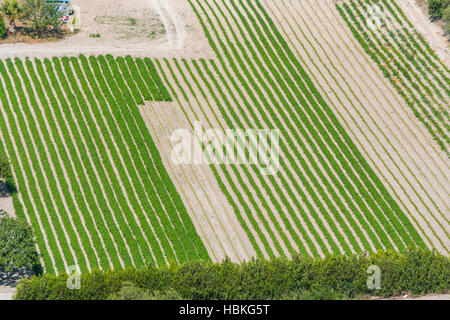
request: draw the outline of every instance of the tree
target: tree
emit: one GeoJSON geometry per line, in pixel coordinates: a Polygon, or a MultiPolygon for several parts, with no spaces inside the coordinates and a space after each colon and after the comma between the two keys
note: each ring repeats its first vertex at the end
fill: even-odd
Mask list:
{"type": "Polygon", "coordinates": [[[10,272],[16,269],[27,268],[33,268],[39,261],[39,255],[37,252],[34,239],[34,234],[32,228],[27,223],[8,216],[0,218],[0,268],[7,272],[10,272]]]}
{"type": "Polygon", "coordinates": [[[61,19],[64,13],[59,7],[56,3],[45,0],[25,0],[23,7],[24,7],[24,23],[37,34],[40,39],[49,29],[54,30],[59,30],[62,24],[62,20],[61,19]]]}
{"type": "Polygon", "coordinates": [[[23,12],[23,10],[21,4],[16,0],[5,0],[5,2],[1,5],[0,10],[0,11],[9,21],[9,32],[14,33],[15,33],[16,29],[16,20],[17,20],[22,16],[23,12]]]}
{"type": "Polygon", "coordinates": [[[450,0],[429,0],[428,3],[428,11],[430,16],[433,21],[438,20],[442,18],[443,12],[450,4],[450,0]]]}
{"type": "Polygon", "coordinates": [[[5,155],[1,154],[0,155],[0,182],[3,182],[11,178],[11,165],[9,160],[5,155]]]}
{"type": "Polygon", "coordinates": [[[4,38],[6,36],[7,32],[7,31],[4,19],[1,15],[0,17],[0,39],[4,38]]]}
{"type": "Polygon", "coordinates": [[[442,20],[444,30],[445,34],[446,35],[450,36],[450,6],[446,8],[443,13],[442,20]]]}

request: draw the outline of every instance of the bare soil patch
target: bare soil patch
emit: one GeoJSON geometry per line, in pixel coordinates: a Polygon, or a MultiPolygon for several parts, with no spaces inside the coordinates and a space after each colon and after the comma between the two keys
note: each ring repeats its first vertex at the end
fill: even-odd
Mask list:
{"type": "Polygon", "coordinates": [[[12,43],[0,43],[0,58],[17,57],[32,57],[75,56],[79,54],[93,55],[104,54],[164,57],[181,57],[185,58],[198,57],[209,58],[213,56],[207,40],[204,36],[202,29],[188,1],[174,0],[129,0],[125,1],[115,0],[73,0],[72,5],[79,8],[80,15],[78,32],[59,41],[48,41],[36,43],[30,39],[27,43],[19,43],[25,39],[18,39],[12,43]]]}

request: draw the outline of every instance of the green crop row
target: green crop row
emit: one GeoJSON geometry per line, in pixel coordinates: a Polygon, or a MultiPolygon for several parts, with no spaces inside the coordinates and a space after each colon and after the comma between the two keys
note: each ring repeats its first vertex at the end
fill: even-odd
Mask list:
{"type": "MultiPolygon", "coordinates": [[[[52,121],[52,115],[48,107],[44,94],[40,89],[40,85],[36,75],[31,66],[32,62],[26,59],[27,69],[30,75],[28,76],[21,60],[16,58],[15,65],[25,86],[30,103],[30,107],[33,109],[36,119],[28,118],[30,129],[36,132],[41,131],[44,140],[42,141],[47,147],[50,157],[43,157],[45,154],[41,155],[42,162],[50,162],[54,165],[55,177],[52,176],[50,169],[46,174],[49,180],[49,184],[53,186],[50,190],[56,202],[56,208],[62,220],[62,225],[66,228],[70,241],[72,247],[77,257],[78,263],[82,272],[88,271],[87,260],[92,267],[98,267],[95,254],[91,248],[87,257],[84,257],[80,245],[78,238],[81,238],[85,247],[90,245],[87,235],[83,227],[76,207],[71,197],[63,197],[68,206],[67,211],[64,207],[62,195],[58,192],[57,183],[59,183],[61,190],[69,190],[59,158],[61,153],[56,147],[55,143],[57,144],[61,142],[58,138],[56,127],[49,124],[50,129],[49,131],[44,119],[51,119],[46,121],[52,121]],[[31,80],[36,88],[36,91],[32,89],[31,80]],[[37,99],[41,102],[42,109],[40,109],[37,99]],[[49,133],[52,132],[54,138],[53,141],[49,133]],[[45,115],[41,111],[43,108],[45,115]]],[[[43,151],[41,146],[38,150],[39,153],[43,151]]]]}
{"type": "MultiPolygon", "coordinates": [[[[445,112],[444,107],[440,105],[438,101],[435,100],[433,92],[429,87],[429,86],[433,89],[435,94],[440,97],[442,102],[446,104],[447,101],[429,78],[428,73],[423,71],[423,70],[417,61],[417,57],[409,54],[406,49],[406,45],[399,40],[387,26],[383,20],[384,24],[390,37],[380,31],[378,36],[372,31],[370,32],[372,36],[382,38],[385,45],[388,45],[391,50],[391,54],[389,58],[394,60],[394,62],[397,62],[404,67],[399,67],[404,77],[409,80],[417,92],[425,91],[426,95],[424,94],[423,100],[430,109],[430,110],[441,123],[446,126],[441,112],[445,112]],[[410,81],[414,78],[418,84],[414,84],[410,81]],[[440,111],[436,110],[435,105],[439,107],[440,111]],[[428,98],[432,100],[433,104],[428,101],[428,98]],[[422,77],[426,81],[422,82],[422,77]]],[[[356,10],[358,15],[362,21],[367,20],[360,11],[362,7],[364,12],[368,14],[367,9],[362,0],[358,0],[358,7],[356,2],[351,2],[352,7],[356,10]]],[[[450,129],[447,125],[447,131],[450,129]]],[[[364,0],[368,3],[369,0],[364,0]]]]}
{"type": "MultiPolygon", "coordinates": [[[[359,187],[358,193],[354,193],[357,194],[361,193],[366,196],[364,200],[368,202],[372,201],[372,208],[378,209],[378,207],[381,207],[383,211],[379,211],[378,217],[384,213],[387,216],[392,216],[395,206],[395,204],[391,198],[390,200],[387,194],[386,196],[386,191],[384,190],[384,194],[381,198],[380,196],[379,199],[385,199],[386,202],[382,201],[380,205],[380,203],[374,203],[370,196],[370,194],[365,193],[364,189],[369,188],[366,190],[383,190],[383,188],[378,179],[378,181],[371,176],[372,181],[376,182],[377,188],[375,189],[372,188],[374,187],[370,185],[370,181],[368,180],[364,181],[364,179],[361,174],[359,174],[360,178],[365,182],[365,187],[359,187]]],[[[288,66],[290,65],[294,68],[287,68],[290,70],[295,70],[296,66],[298,69],[298,66],[292,65],[287,58],[283,51],[277,51],[279,52],[272,53],[270,57],[266,56],[266,60],[264,62],[268,65],[270,66],[270,61],[272,61],[276,64],[278,64],[277,68],[273,68],[273,73],[274,75],[278,74],[275,70],[279,71],[280,70],[286,70],[285,68],[284,66],[288,66]],[[282,58],[284,54],[284,58],[283,63],[279,63],[279,61],[277,61],[278,57],[282,58]]],[[[393,224],[397,230],[405,235],[407,240],[412,229],[408,226],[409,230],[407,231],[403,228],[402,223],[399,222],[401,221],[405,221],[406,217],[402,215],[395,220],[394,220],[393,224]]],[[[272,39],[271,40],[269,35],[269,41],[273,44],[271,46],[270,43],[266,42],[264,46],[265,49],[273,47],[277,48],[281,47],[278,44],[278,43],[282,45],[283,50],[287,50],[287,46],[283,46],[283,44],[279,37],[278,36],[278,41],[275,41],[276,37],[272,37],[272,39]]],[[[291,104],[294,106],[299,104],[294,103],[299,101],[298,100],[294,100],[299,96],[301,96],[298,91],[297,87],[292,86],[288,89],[284,88],[283,92],[287,95],[289,94],[289,89],[297,93],[295,98],[291,96],[291,104]]],[[[295,74],[291,72],[291,76],[287,71],[282,75],[284,75],[284,79],[281,77],[278,78],[280,84],[285,82],[288,83],[287,79],[291,79],[294,78],[295,80],[295,74]]],[[[251,23],[255,26],[251,31],[248,26],[250,36],[254,35],[254,31],[255,29],[257,34],[260,30],[264,29],[265,30],[271,30],[276,28],[266,28],[263,24],[263,28],[257,27],[255,23],[251,23]]],[[[353,161],[352,165],[356,168],[358,168],[357,163],[362,161],[361,160],[361,155],[355,152],[355,151],[354,147],[351,154],[350,152],[350,156],[352,154],[356,156],[358,160],[358,162],[353,161]]],[[[236,49],[231,46],[234,45],[230,42],[228,42],[227,48],[231,49],[231,50],[234,54],[234,58],[239,61],[239,54],[238,54],[236,49]]],[[[264,81],[270,81],[270,77],[268,80],[268,76],[266,73],[266,78],[261,77],[261,76],[257,79],[260,84],[264,87],[264,81]]],[[[242,25],[246,26],[246,18],[241,15],[240,14],[241,18],[236,25],[242,25]]],[[[246,57],[250,56],[254,57],[256,56],[254,53],[250,55],[245,53],[247,52],[241,48],[243,47],[241,46],[240,45],[241,49],[242,55],[246,57]]],[[[222,43],[220,37],[218,37],[219,44],[221,44],[225,55],[227,55],[227,51],[222,43]]],[[[353,168],[351,167],[346,167],[348,168],[344,168],[350,176],[353,172],[353,168]]],[[[264,58],[265,53],[261,48],[258,52],[259,55],[263,56],[263,60],[264,58]]],[[[389,226],[390,224],[391,223],[387,220],[385,218],[383,222],[385,226],[389,226]]],[[[240,66],[244,71],[245,74],[246,67],[244,63],[240,63],[240,66]]],[[[234,12],[230,14],[231,17],[236,16],[235,13],[238,9],[235,5],[235,10],[234,12]]],[[[252,6],[250,1],[250,3],[244,4],[246,5],[241,4],[242,7],[246,8],[247,4],[250,8],[252,6]]],[[[217,8],[211,9],[210,7],[210,11],[214,14],[213,15],[218,11],[217,8]]],[[[271,98],[271,93],[269,88],[268,90],[266,85],[266,91],[268,91],[267,95],[271,98]]],[[[251,69],[252,67],[252,62],[248,59],[247,62],[251,69]]],[[[358,181],[355,175],[353,175],[353,179],[352,180],[353,182],[358,181]]],[[[254,75],[255,73],[257,78],[258,77],[256,69],[252,69],[254,75]]],[[[265,39],[265,35],[259,34],[260,38],[261,39],[265,39]]],[[[253,15],[248,13],[250,11],[247,11],[247,19],[253,15]]],[[[314,113],[309,113],[309,116],[314,119],[314,113]]],[[[258,42],[257,40],[253,39],[252,44],[253,45],[258,42]]],[[[335,146],[334,152],[339,155],[338,151],[335,146]]],[[[321,146],[321,150],[327,150],[326,147],[321,146]]],[[[256,84],[255,87],[254,85],[256,91],[260,90],[256,84]]],[[[415,236],[416,240],[420,241],[422,239],[419,239],[416,234],[415,236]]],[[[282,94],[278,93],[280,100],[282,99],[282,94]]],[[[302,105],[307,107],[307,103],[299,103],[302,105]]],[[[339,166],[337,166],[333,169],[338,170],[340,170],[339,166]]],[[[276,91],[277,85],[270,86],[275,89],[276,91]]],[[[245,40],[243,41],[247,44],[251,41],[245,40]]],[[[272,104],[276,104],[276,100],[272,100],[272,104]]],[[[222,33],[225,33],[225,39],[227,39],[225,31],[222,31],[222,33]]],[[[255,14],[255,16],[260,17],[261,15],[259,14],[255,14]]],[[[295,113],[291,118],[292,119],[296,118],[295,117],[295,113]]],[[[298,87],[302,87],[300,83],[298,83],[298,87]]],[[[300,118],[303,119],[308,118],[304,116],[300,118]]],[[[232,67],[233,67],[233,63],[229,62],[232,67]]],[[[316,125],[321,121],[316,121],[318,122],[314,124],[316,125]]],[[[315,139],[316,141],[318,140],[317,135],[315,139]]],[[[238,43],[237,45],[239,46],[239,41],[235,41],[238,43]]],[[[289,58],[292,60],[292,54],[289,58]]],[[[346,141],[347,145],[349,144],[347,139],[346,141]]],[[[212,26],[213,30],[213,31],[217,33],[212,26]]],[[[250,77],[248,77],[249,81],[251,82],[250,77]]],[[[207,13],[204,9],[203,10],[204,13],[207,13]]],[[[213,24],[210,19],[211,26],[213,24]]],[[[207,28],[203,28],[208,32],[207,28]]],[[[268,35],[271,33],[267,32],[266,34],[268,35]]],[[[266,111],[270,113],[270,109],[266,111]]],[[[346,155],[346,157],[351,157],[348,155],[346,155]]],[[[367,170],[367,166],[365,166],[366,171],[367,170]]],[[[397,241],[397,243],[402,243],[399,241],[397,241]]],[[[264,102],[264,98],[262,98],[263,102],[264,102]]],[[[290,122],[286,121],[284,122],[288,123],[290,122]]],[[[325,138],[328,135],[324,135],[325,138]]],[[[314,132],[313,129],[310,131],[314,132]]],[[[276,30],[273,32],[276,33],[276,30]]],[[[311,127],[309,128],[313,128],[315,127],[311,127]]],[[[198,6],[202,7],[201,5],[198,6]]],[[[248,20],[252,21],[251,19],[248,20]]],[[[295,110],[298,111],[298,109],[295,110]]],[[[233,1],[232,4],[233,6],[233,1]]],[[[261,7],[260,10],[262,9],[261,7]]],[[[216,49],[217,51],[217,46],[216,49]]],[[[230,60],[233,58],[229,59],[230,60]]]]}
{"type": "MultiPolygon", "coordinates": [[[[369,35],[363,31],[363,36],[358,35],[356,30],[363,30],[362,26],[348,5],[344,3],[343,6],[350,18],[350,19],[347,18],[342,8],[338,7],[338,9],[346,22],[348,23],[355,35],[358,41],[362,41],[361,44],[373,59],[380,65],[384,72],[386,77],[388,77],[394,86],[406,101],[410,107],[414,106],[400,87],[392,78],[388,69],[386,66],[389,65],[389,59],[395,59],[389,51],[382,45],[381,45],[379,40],[372,34],[374,36],[378,46],[374,45],[369,35]],[[350,20],[355,23],[356,28],[352,26],[350,20]],[[385,66],[380,62],[380,58],[384,62],[385,66]],[[382,52],[381,53],[379,47],[382,52]]],[[[434,119],[416,97],[409,87],[405,85],[403,88],[407,90],[411,96],[420,107],[422,112],[427,115],[427,119],[434,124],[433,129],[437,126],[444,139],[448,141],[448,136],[445,135],[434,119]]],[[[429,197],[428,192],[424,190],[433,205],[445,219],[445,214],[437,207],[433,199],[429,197]]],[[[435,137],[442,148],[448,153],[444,143],[435,135],[435,137]]],[[[417,117],[421,120],[423,120],[420,113],[414,108],[413,109],[417,117]]],[[[427,122],[423,122],[432,133],[435,133],[431,127],[427,122]]],[[[403,70],[403,74],[407,74],[407,70],[403,70]]],[[[355,6],[353,10],[359,10],[355,6]]],[[[396,71],[392,73],[397,76],[396,71]]],[[[416,86],[416,91],[420,90],[416,86]]],[[[427,205],[424,204],[427,209],[429,209],[427,205]]],[[[397,67],[401,68],[398,63],[397,67]]]]}
{"type": "MultiPolygon", "coordinates": [[[[184,261],[191,258],[200,257],[207,259],[206,249],[198,236],[179,195],[164,166],[154,143],[137,106],[134,102],[130,104],[121,104],[123,113],[129,114],[125,117],[128,126],[132,131],[136,149],[132,154],[139,155],[143,163],[142,168],[146,168],[147,174],[143,174],[141,177],[146,185],[150,185],[153,181],[154,185],[158,186],[154,193],[149,192],[150,197],[158,195],[160,204],[154,201],[154,205],[159,206],[163,204],[165,211],[157,210],[157,214],[161,220],[163,225],[171,235],[171,240],[175,250],[179,255],[179,260],[184,261]]],[[[130,78],[127,80],[117,75],[119,66],[111,55],[105,58],[99,57],[100,64],[107,63],[109,67],[114,74],[114,84],[118,90],[113,90],[117,95],[121,92],[126,97],[126,88],[133,85],[129,81],[135,81],[130,78]]],[[[122,98],[118,95],[116,98],[122,98]]]]}
{"type": "Polygon", "coordinates": [[[341,16],[348,26],[356,39],[368,55],[375,61],[382,71],[384,75],[406,102],[411,109],[418,120],[422,122],[438,145],[450,156],[445,143],[435,131],[436,122],[431,117],[425,108],[415,95],[414,95],[409,87],[403,87],[396,82],[394,78],[398,76],[398,72],[388,67],[390,64],[388,59],[380,51],[377,45],[375,45],[368,34],[364,31],[361,32],[357,30],[364,30],[358,23],[357,19],[353,14],[349,6],[344,3],[342,7],[336,4],[336,7],[341,16]]]}
{"type": "MultiPolygon", "coordinates": [[[[298,15],[304,24],[304,25],[299,24],[294,17],[294,23],[297,29],[294,29],[291,23],[287,23],[290,29],[293,33],[299,32],[303,35],[304,39],[300,39],[296,34],[297,43],[293,43],[292,39],[289,39],[290,36],[283,27],[281,27],[287,39],[293,47],[302,63],[308,70],[310,76],[312,76],[327,98],[331,101],[325,88],[320,85],[320,81],[316,78],[315,73],[318,72],[323,78],[330,76],[347,100],[353,108],[353,110],[349,111],[345,104],[336,92],[331,85],[328,89],[330,89],[336,99],[351,117],[359,129],[361,134],[367,138],[365,131],[357,124],[360,120],[366,125],[368,129],[393,162],[395,167],[400,169],[389,153],[389,152],[384,145],[366,122],[361,114],[361,110],[367,112],[366,106],[360,99],[357,93],[354,92],[353,87],[346,79],[346,78],[332,62],[334,57],[338,57],[338,55],[332,47],[338,44],[332,39],[330,44],[330,41],[326,35],[319,34],[320,38],[328,44],[330,48],[324,48],[321,44],[321,40],[318,40],[315,35],[315,30],[311,30],[308,24],[296,8],[294,8],[294,12],[290,16],[291,18],[298,15]],[[314,61],[316,57],[321,64],[326,69],[328,74],[324,75],[314,61]],[[360,105],[355,105],[352,101],[352,97],[350,97],[346,94],[346,90],[349,90],[360,105]],[[299,44],[303,49],[306,56],[309,60],[303,58],[303,53],[294,47],[299,44]],[[311,53],[305,45],[303,45],[303,41],[310,45],[313,49],[311,53]],[[357,121],[351,114],[353,111],[361,117],[357,121]],[[311,63],[317,69],[313,71],[309,66],[311,63]],[[318,45],[322,51],[321,53],[314,48],[318,45]],[[346,88],[339,85],[342,80],[345,84],[346,88]],[[326,58],[325,61],[321,56],[323,52],[326,58]],[[339,77],[335,76],[336,72],[339,77]],[[306,30],[302,29],[306,26],[306,30]],[[330,64],[330,68],[326,66],[330,64]]],[[[319,30],[322,28],[326,28],[323,24],[327,22],[316,19],[318,17],[318,13],[313,9],[311,16],[303,5],[300,10],[309,17],[312,21],[317,20],[320,22],[318,27],[313,21],[313,27],[319,30]]],[[[376,120],[369,116],[375,125],[387,141],[389,145],[393,147],[389,139],[384,133],[382,129],[376,124],[376,120]]],[[[409,217],[413,218],[417,226],[421,231],[423,236],[429,240],[427,236],[411,214],[405,205],[405,209],[408,211],[409,217]]],[[[342,42],[347,49],[352,50],[346,44],[344,39],[337,33],[338,43],[342,42]]],[[[391,187],[392,191],[396,196],[398,201],[404,205],[403,201],[398,196],[387,179],[385,182],[391,187]]],[[[333,110],[338,113],[348,128],[348,123],[337,107],[333,110]]],[[[380,116],[375,105],[374,106],[370,100],[368,102],[376,113],[380,116]]],[[[362,88],[358,85],[358,80],[354,79],[357,89],[361,92],[362,88]]],[[[421,214],[415,203],[408,197],[415,209],[421,214]]],[[[328,36],[333,37],[336,36],[330,32],[327,32],[328,36]]],[[[382,172],[377,169],[378,173],[384,178],[385,178],[382,172]]],[[[386,165],[386,169],[392,174],[391,169],[386,165]]],[[[414,189],[414,185],[407,180],[409,185],[414,189]]],[[[280,19],[289,19],[281,15],[280,19]]],[[[356,59],[355,62],[364,68],[356,59]]],[[[277,11],[281,9],[275,4],[277,11]]],[[[270,12],[276,16],[278,12],[270,12]]],[[[401,158],[400,154],[396,150],[396,154],[401,158]]],[[[322,8],[318,6],[319,10],[323,12],[322,8]]],[[[373,93],[372,89],[369,86],[369,90],[373,93]]],[[[373,162],[370,156],[367,158],[373,162]]],[[[404,165],[408,166],[403,160],[404,165]]],[[[376,97],[375,95],[376,100],[381,103],[376,97]]],[[[354,65],[352,70],[355,70],[354,65]]],[[[404,191],[403,186],[400,186],[404,191]]]]}
{"type": "Polygon", "coordinates": [[[84,57],[81,57],[82,64],[87,73],[90,74],[90,66],[93,71],[93,75],[99,83],[98,93],[101,97],[105,97],[107,102],[103,101],[100,104],[102,108],[103,116],[107,119],[108,125],[112,132],[114,139],[122,153],[123,161],[127,170],[127,175],[121,167],[119,172],[125,184],[126,190],[133,207],[138,215],[142,227],[145,228],[145,233],[149,235],[151,246],[157,258],[158,264],[164,264],[164,254],[170,260],[176,260],[175,255],[170,244],[170,235],[166,234],[157,217],[156,210],[161,211],[163,210],[156,196],[155,189],[150,190],[150,197],[144,185],[153,186],[147,179],[147,184],[141,182],[141,175],[147,177],[147,173],[143,171],[144,166],[140,158],[137,158],[139,154],[131,133],[136,130],[127,127],[128,114],[124,114],[126,104],[122,99],[121,92],[115,85],[114,79],[107,66],[106,61],[102,60],[100,64],[98,59],[94,57],[90,57],[88,62],[84,57]],[[159,239],[164,253],[162,251],[156,240],[159,239]],[[128,147],[131,152],[126,152],[128,147]]]}
{"type": "Polygon", "coordinates": [[[35,62],[37,76],[33,67],[31,61],[27,60],[28,71],[33,81],[49,126],[54,138],[58,152],[67,175],[69,181],[60,176],[59,179],[63,190],[69,190],[68,182],[73,191],[73,195],[66,197],[66,201],[73,207],[75,201],[79,209],[74,209],[71,213],[76,225],[78,229],[82,229],[79,233],[83,243],[83,247],[91,258],[90,263],[91,268],[96,268],[101,267],[105,269],[109,267],[109,262],[91,215],[87,203],[89,199],[90,191],[84,194],[79,184],[79,178],[82,174],[83,170],[80,165],[80,160],[73,157],[77,152],[76,148],[66,124],[63,114],[59,106],[60,104],[53,91],[48,79],[55,80],[54,75],[45,71],[42,62],[36,59],[35,62]],[[83,217],[85,228],[80,220],[81,215],[83,217]],[[97,257],[94,261],[94,255],[94,247],[97,257]],[[90,234],[91,240],[87,239],[87,234],[90,234]],[[57,129],[57,128],[60,128],[61,136],[57,129]]]}
{"type": "Polygon", "coordinates": [[[339,12],[349,26],[356,38],[363,48],[379,66],[382,70],[384,74],[399,93],[406,101],[408,105],[413,111],[417,118],[424,124],[435,140],[444,151],[449,154],[446,145],[448,137],[444,132],[425,106],[429,107],[429,102],[418,86],[409,75],[409,73],[381,43],[377,37],[369,35],[359,21],[353,12],[350,6],[344,3],[343,8],[336,6],[339,12]],[[394,79],[399,77],[401,73],[407,79],[418,94],[422,101],[420,101],[410,87],[403,83],[399,86],[394,79]],[[344,10],[347,13],[350,18],[345,15],[344,10]],[[377,44],[373,43],[373,38],[377,44]],[[394,67],[390,62],[393,61],[394,67]],[[417,110],[416,106],[420,107],[417,110]]]}
{"type": "MultiPolygon", "coordinates": [[[[80,56],[79,58],[45,59],[44,63],[36,59],[34,63],[27,59],[24,64],[20,59],[6,61],[6,67],[0,60],[0,71],[5,87],[0,97],[15,140],[5,139],[8,154],[19,153],[20,157],[12,157],[15,178],[21,195],[14,201],[20,212],[21,201],[34,228],[46,271],[50,273],[64,273],[66,266],[78,264],[82,272],[98,268],[106,269],[127,266],[163,265],[170,261],[184,262],[193,259],[210,259],[181,199],[164,166],[138,108],[146,100],[172,100],[151,60],[134,59],[129,57],[115,59],[110,56],[97,58],[80,56]],[[46,170],[46,165],[51,165],[52,170],[46,170]],[[20,158],[29,160],[20,163],[20,158]]],[[[8,132],[7,122],[2,122],[2,132],[8,132]]]]}
{"type": "MultiPolygon", "coordinates": [[[[23,208],[32,225],[36,231],[35,233],[37,242],[41,248],[47,248],[47,243],[49,250],[54,251],[53,260],[45,249],[42,257],[48,271],[53,273],[64,270],[64,264],[57,247],[54,233],[50,230],[50,226],[46,215],[39,219],[39,213],[45,211],[39,197],[34,204],[34,200],[31,194],[38,194],[36,185],[36,181],[30,165],[24,164],[22,172],[20,163],[18,159],[29,159],[26,149],[25,141],[5,138],[8,132],[7,121],[0,121],[1,131],[4,137],[5,150],[11,155],[15,155],[11,160],[15,176],[15,180],[23,202],[23,208]],[[41,229],[39,221],[44,222],[41,229]]],[[[14,96],[8,96],[11,100],[11,105],[9,104],[7,92],[13,93],[12,84],[4,76],[9,77],[2,61],[0,61],[0,73],[3,78],[5,83],[0,90],[0,97],[2,104],[2,108],[8,122],[15,125],[10,126],[11,135],[15,137],[20,137],[20,128],[24,121],[19,112],[18,119],[19,123],[14,119],[14,115],[18,107],[18,103],[14,96]]],[[[17,196],[14,205],[21,204],[17,196]]]]}

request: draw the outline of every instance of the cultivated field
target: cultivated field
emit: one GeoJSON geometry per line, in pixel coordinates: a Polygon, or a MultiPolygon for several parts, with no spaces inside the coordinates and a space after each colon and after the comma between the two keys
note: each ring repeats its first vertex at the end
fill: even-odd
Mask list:
{"type": "MultiPolygon", "coordinates": [[[[69,266],[78,265],[82,271],[132,266],[157,265],[202,259],[243,261],[255,256],[269,258],[276,256],[291,257],[297,253],[317,257],[333,253],[350,254],[388,249],[403,251],[412,246],[434,249],[448,256],[450,245],[449,156],[450,66],[439,58],[393,0],[303,0],[173,0],[174,7],[182,8],[200,29],[194,38],[209,44],[207,53],[167,50],[165,57],[145,57],[103,55],[31,59],[9,59],[0,61],[0,146],[11,158],[19,194],[13,198],[16,215],[25,218],[33,225],[46,272],[63,273],[69,266]],[[171,155],[174,145],[170,135],[179,128],[193,130],[199,121],[205,129],[278,129],[280,133],[279,171],[273,175],[263,174],[259,165],[225,164],[196,165],[172,163],[171,155]]],[[[237,139],[236,143],[253,149],[255,144],[237,139]]]]}

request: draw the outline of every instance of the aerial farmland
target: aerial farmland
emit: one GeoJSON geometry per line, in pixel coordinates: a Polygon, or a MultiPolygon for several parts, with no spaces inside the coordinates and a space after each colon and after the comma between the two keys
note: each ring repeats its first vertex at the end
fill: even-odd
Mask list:
{"type": "Polygon", "coordinates": [[[0,209],[8,216],[27,223],[33,232],[38,261],[43,274],[62,276],[75,270],[83,275],[95,271],[154,268],[198,262],[246,264],[250,261],[292,261],[302,257],[319,260],[329,257],[374,256],[383,252],[406,254],[414,249],[432,252],[448,262],[450,246],[450,51],[444,16],[441,21],[430,20],[423,1],[407,0],[240,0],[58,1],[57,13],[63,16],[55,29],[45,25],[42,32],[31,33],[31,17],[26,8],[27,0],[21,4],[23,13],[12,26],[11,17],[4,9],[5,35],[0,41],[0,154],[10,165],[9,175],[0,176],[0,209]]]}

